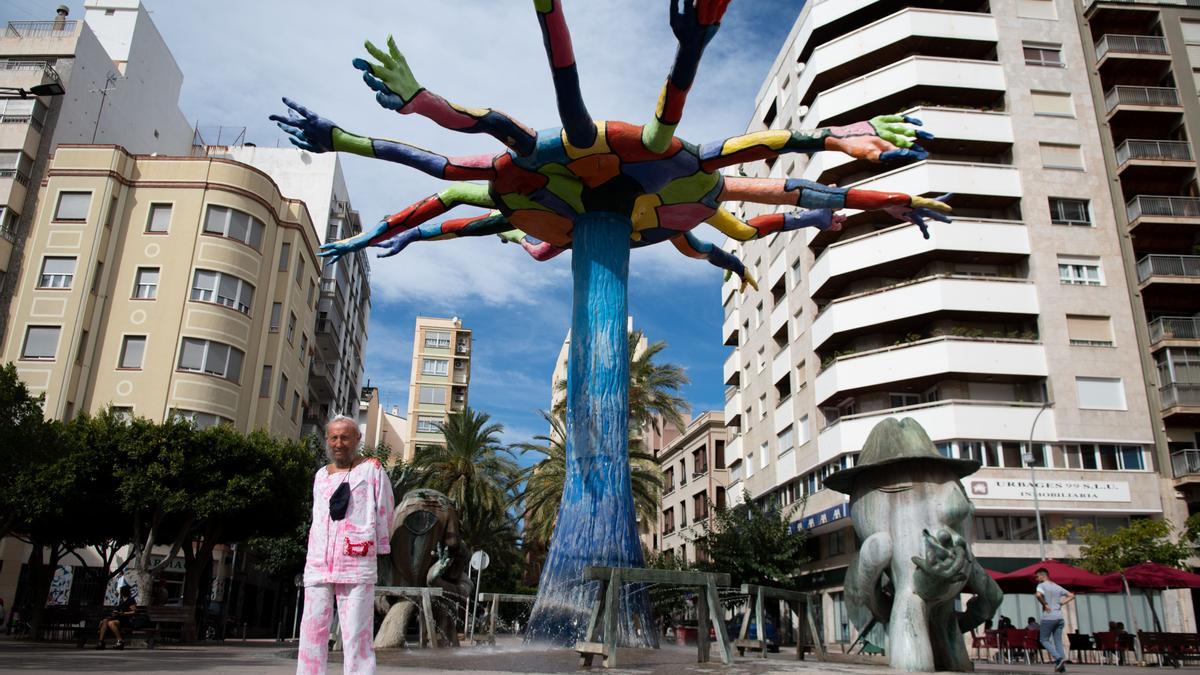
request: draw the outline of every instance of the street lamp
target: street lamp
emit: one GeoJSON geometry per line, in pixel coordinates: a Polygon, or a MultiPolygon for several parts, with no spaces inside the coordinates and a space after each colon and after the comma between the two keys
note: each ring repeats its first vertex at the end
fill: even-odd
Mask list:
{"type": "Polygon", "coordinates": [[[28,89],[16,87],[0,87],[0,99],[23,99],[31,96],[61,96],[66,92],[61,82],[55,81],[47,83],[33,86],[28,89]]]}
{"type": "Polygon", "coordinates": [[[1034,467],[1035,456],[1032,450],[1033,446],[1033,439],[1037,422],[1046,409],[1053,404],[1049,401],[1044,401],[1031,425],[1029,441],[1026,450],[1023,454],[1023,459],[1029,467],[1037,530],[1039,547],[1039,560],[1046,560],[1044,537],[1034,467]]]}

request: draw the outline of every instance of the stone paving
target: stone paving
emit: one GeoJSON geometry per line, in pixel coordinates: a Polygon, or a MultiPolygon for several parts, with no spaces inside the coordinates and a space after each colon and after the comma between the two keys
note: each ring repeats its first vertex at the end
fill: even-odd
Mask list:
{"type": "MultiPolygon", "coordinates": [[[[294,673],[295,646],[271,641],[233,641],[223,644],[161,647],[155,650],[134,647],[123,651],[79,649],[63,644],[40,644],[0,639],[0,673],[44,674],[75,673],[99,674],[212,672],[236,675],[294,673]]],[[[383,673],[577,673],[577,655],[571,650],[528,647],[508,638],[495,647],[467,647],[434,651],[405,649],[380,651],[378,672],[383,673]]],[[[735,675],[840,673],[848,675],[877,675],[888,672],[884,667],[795,661],[794,654],[772,654],[766,661],[752,655],[736,657],[733,666],[725,667],[719,661],[697,665],[695,648],[668,646],[660,650],[621,650],[621,667],[609,672],[645,675],[672,675],[682,673],[735,675]]],[[[1050,666],[979,664],[978,671],[998,675],[1050,674],[1050,666]]],[[[1147,669],[1094,665],[1071,666],[1067,672],[1091,675],[1145,675],[1147,669]]],[[[330,674],[342,672],[337,653],[331,657],[330,674]]],[[[1200,668],[1186,667],[1177,672],[1200,673],[1200,668]]]]}

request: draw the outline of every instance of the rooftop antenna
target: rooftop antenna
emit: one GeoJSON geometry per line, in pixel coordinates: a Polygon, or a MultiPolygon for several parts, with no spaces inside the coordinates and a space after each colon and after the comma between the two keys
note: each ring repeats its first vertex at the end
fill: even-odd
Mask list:
{"type": "Polygon", "coordinates": [[[101,93],[102,97],[100,107],[94,127],[91,143],[95,144],[99,126],[101,119],[108,92],[116,90],[115,83],[119,79],[116,73],[110,71],[106,78],[104,88],[90,90],[90,93],[101,93]]]}

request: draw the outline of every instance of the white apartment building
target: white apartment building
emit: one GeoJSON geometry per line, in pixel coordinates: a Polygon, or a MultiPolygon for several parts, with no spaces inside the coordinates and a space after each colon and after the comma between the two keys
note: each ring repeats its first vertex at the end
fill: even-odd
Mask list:
{"type": "MultiPolygon", "coordinates": [[[[305,421],[305,434],[316,430],[335,414],[357,415],[365,366],[367,330],[371,306],[370,269],[366,250],[342,257],[333,265],[322,265],[309,383],[309,415],[305,421]]],[[[270,176],[279,186],[281,193],[306,203],[322,244],[352,236],[362,231],[359,213],[353,209],[339,158],[336,153],[314,154],[295,148],[272,148],[238,145],[215,153],[258,168],[270,176]]]]}
{"type": "MultiPolygon", "coordinates": [[[[791,155],[741,166],[747,176],[804,178],[821,183],[930,196],[954,192],[955,222],[930,225],[931,238],[876,213],[852,213],[842,232],[797,231],[754,242],[726,244],[758,277],[761,290],[738,293],[736,279],[723,285],[723,342],[733,348],[724,366],[730,500],[747,491],[757,499],[787,505],[805,499],[795,524],[811,533],[808,586],[822,592],[826,639],[838,643],[854,638],[840,587],[856,542],[843,496],[822,486],[829,473],[851,465],[872,427],[886,417],[912,417],[922,424],[944,455],[981,460],[984,469],[963,481],[976,506],[974,551],[986,568],[1006,571],[1039,559],[1038,531],[1030,487],[1031,463],[1039,486],[1046,556],[1063,557],[1079,552],[1077,539],[1057,540],[1044,533],[1067,522],[1111,528],[1141,517],[1183,519],[1187,507],[1175,494],[1146,393],[1154,378],[1143,367],[1121,245],[1083,51],[1073,0],[809,0],[762,84],[749,130],[826,127],[901,112],[920,118],[938,138],[925,143],[930,159],[902,167],[873,165],[833,153],[791,155]]],[[[1103,630],[1110,618],[1133,625],[1118,603],[1095,595],[1082,600],[1070,628],[1103,630]]],[[[1162,599],[1164,622],[1185,631],[1194,624],[1190,596],[1168,591],[1162,599]]],[[[1013,595],[1000,610],[1015,620],[1034,614],[1031,596],[1013,595]]],[[[775,207],[731,203],[732,211],[749,219],[775,207]]]]}
{"type": "Polygon", "coordinates": [[[121,146],[133,154],[188,155],[193,131],[177,104],[184,76],[148,13],[138,0],[86,0],[83,20],[70,19],[64,7],[56,16],[32,17],[26,21],[10,21],[0,36],[0,87],[25,88],[55,82],[63,84],[65,95],[0,100],[0,339],[4,334],[16,279],[22,264],[24,246],[37,204],[38,185],[42,182],[51,153],[60,144],[94,143],[121,146]]]}

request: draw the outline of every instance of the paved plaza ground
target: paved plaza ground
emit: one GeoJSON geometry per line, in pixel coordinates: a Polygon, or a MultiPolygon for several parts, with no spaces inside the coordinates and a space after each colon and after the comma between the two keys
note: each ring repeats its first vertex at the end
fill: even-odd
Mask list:
{"type": "MultiPolygon", "coordinates": [[[[0,673],[44,674],[77,673],[99,674],[211,672],[233,674],[281,674],[295,672],[295,647],[271,641],[254,641],[194,646],[167,646],[154,650],[131,648],[123,651],[79,649],[63,644],[38,644],[0,639],[0,673]]],[[[577,658],[573,650],[530,648],[511,638],[494,647],[469,647],[445,650],[389,650],[379,653],[379,673],[577,673],[577,658]]],[[[671,646],[658,650],[621,650],[621,667],[610,672],[661,675],[684,673],[717,673],[735,675],[757,675],[771,673],[840,673],[850,675],[887,673],[886,669],[874,666],[797,662],[786,654],[772,654],[766,661],[752,656],[736,657],[733,665],[727,668],[720,663],[696,664],[694,648],[671,646]]],[[[978,671],[1000,675],[1050,674],[1050,666],[1012,666],[979,663],[978,671]]],[[[1093,665],[1071,666],[1068,672],[1095,675],[1125,675],[1152,672],[1142,668],[1093,665]]],[[[330,665],[330,674],[342,672],[335,653],[330,665]]],[[[1200,668],[1186,667],[1175,672],[1200,673],[1200,668]]]]}

